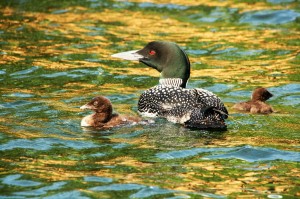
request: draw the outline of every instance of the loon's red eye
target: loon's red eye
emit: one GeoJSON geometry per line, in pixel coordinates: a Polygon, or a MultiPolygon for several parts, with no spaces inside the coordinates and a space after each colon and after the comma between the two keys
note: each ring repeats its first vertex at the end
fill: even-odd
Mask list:
{"type": "Polygon", "coordinates": [[[152,50],[150,50],[149,53],[149,55],[155,55],[156,53],[156,51],[152,50]]]}

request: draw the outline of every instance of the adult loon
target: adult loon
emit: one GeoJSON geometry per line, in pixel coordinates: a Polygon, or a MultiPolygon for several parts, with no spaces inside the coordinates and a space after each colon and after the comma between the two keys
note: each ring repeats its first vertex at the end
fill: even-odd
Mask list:
{"type": "Polygon", "coordinates": [[[135,124],[141,121],[141,119],[136,117],[128,116],[122,116],[115,113],[113,113],[113,108],[111,103],[109,99],[103,96],[98,96],[94,98],[91,101],[84,105],[79,108],[83,110],[87,109],[92,110],[96,113],[92,114],[84,117],[81,121],[81,126],[86,127],[93,127],[97,128],[104,129],[110,128],[126,124],[135,124]]]}
{"type": "Polygon", "coordinates": [[[143,115],[155,117],[163,117],[172,122],[182,124],[187,127],[201,129],[211,129],[226,130],[227,127],[225,121],[228,116],[227,110],[219,98],[211,92],[200,88],[190,89],[186,89],[187,82],[190,76],[190,62],[186,53],[176,44],[172,42],[158,41],[154,41],[147,44],[143,49],[123,52],[112,55],[112,57],[121,58],[127,60],[136,60],[143,63],[148,66],[155,69],[160,72],[160,76],[159,85],[153,87],[143,92],[138,101],[138,111],[143,115]]]}
{"type": "Polygon", "coordinates": [[[243,102],[237,103],[232,107],[237,110],[242,111],[248,112],[256,114],[256,113],[267,114],[274,112],[273,108],[265,102],[267,100],[273,96],[266,88],[263,88],[259,87],[261,88],[256,88],[253,92],[250,100],[246,102],[243,102]]]}

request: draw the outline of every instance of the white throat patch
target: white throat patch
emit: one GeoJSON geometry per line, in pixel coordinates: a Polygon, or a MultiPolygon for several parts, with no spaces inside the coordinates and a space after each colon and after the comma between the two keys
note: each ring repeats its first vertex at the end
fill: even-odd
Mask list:
{"type": "Polygon", "coordinates": [[[163,78],[165,79],[160,79],[159,81],[160,85],[168,86],[179,87],[180,87],[180,86],[183,82],[184,81],[180,78],[163,78]]]}

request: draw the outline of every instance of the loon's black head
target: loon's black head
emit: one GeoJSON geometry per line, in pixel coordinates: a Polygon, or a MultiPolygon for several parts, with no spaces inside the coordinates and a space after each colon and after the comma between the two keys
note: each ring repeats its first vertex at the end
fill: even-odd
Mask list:
{"type": "Polygon", "coordinates": [[[190,63],[188,58],[185,52],[176,44],[171,42],[159,41],[154,41],[147,44],[143,49],[139,50],[130,51],[119,53],[112,55],[114,57],[120,58],[128,60],[136,60],[141,62],[155,69],[161,73],[161,79],[178,78],[182,80],[181,87],[185,87],[190,75],[190,63]]]}

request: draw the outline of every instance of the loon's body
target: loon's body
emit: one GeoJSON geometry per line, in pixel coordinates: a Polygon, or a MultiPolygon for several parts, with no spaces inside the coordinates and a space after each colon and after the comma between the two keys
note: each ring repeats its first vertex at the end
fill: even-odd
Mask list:
{"type": "Polygon", "coordinates": [[[222,115],[225,113],[227,114],[227,111],[218,97],[212,93],[206,90],[202,89],[188,89],[166,85],[159,85],[149,89],[142,93],[138,102],[138,109],[141,114],[147,116],[158,116],[166,118],[169,121],[176,123],[184,124],[187,127],[203,129],[214,128],[222,129],[225,125],[222,115]]]}
{"type": "Polygon", "coordinates": [[[225,120],[228,116],[227,110],[219,98],[211,92],[200,88],[192,89],[187,89],[185,88],[190,75],[190,63],[188,57],[180,47],[174,43],[168,42],[159,42],[155,41],[148,44],[142,50],[125,52],[113,55],[115,57],[131,60],[137,60],[161,72],[160,84],[145,91],[141,94],[138,104],[138,110],[143,115],[157,117],[163,117],[172,122],[183,124],[188,127],[202,129],[220,129],[225,130],[226,128],[225,120]]]}

